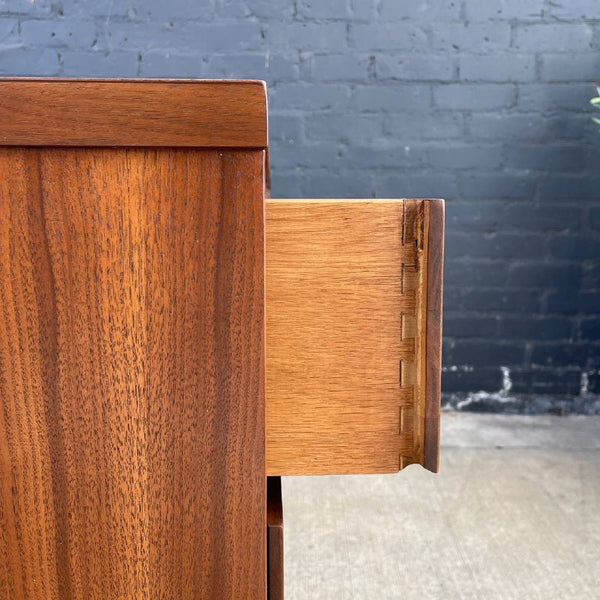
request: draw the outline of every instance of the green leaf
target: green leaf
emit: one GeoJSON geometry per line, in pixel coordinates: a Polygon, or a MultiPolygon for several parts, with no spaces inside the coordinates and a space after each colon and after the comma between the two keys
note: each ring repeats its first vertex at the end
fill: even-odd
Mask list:
{"type": "Polygon", "coordinates": [[[597,97],[590,100],[590,103],[595,106],[600,106],[600,97],[597,97]]]}
{"type": "Polygon", "coordinates": [[[596,124],[600,125],[600,118],[594,117],[592,117],[592,119],[596,124]]]}

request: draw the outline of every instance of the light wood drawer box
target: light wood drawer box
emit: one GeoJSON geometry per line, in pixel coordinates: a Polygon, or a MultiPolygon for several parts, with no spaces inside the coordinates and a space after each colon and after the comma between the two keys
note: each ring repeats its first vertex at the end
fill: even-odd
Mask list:
{"type": "Polygon", "coordinates": [[[442,260],[444,203],[440,200],[266,200],[266,345],[267,471],[268,475],[371,473],[395,472],[413,462],[436,472],[438,462],[442,260]]]}

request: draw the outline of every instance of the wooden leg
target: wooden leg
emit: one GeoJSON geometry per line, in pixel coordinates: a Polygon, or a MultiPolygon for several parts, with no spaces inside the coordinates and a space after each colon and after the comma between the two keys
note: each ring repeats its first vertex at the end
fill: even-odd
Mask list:
{"type": "Polygon", "coordinates": [[[282,504],[281,481],[281,477],[267,477],[267,537],[268,559],[268,600],[283,600],[284,596],[284,550],[283,527],[283,509],[282,504]]]}

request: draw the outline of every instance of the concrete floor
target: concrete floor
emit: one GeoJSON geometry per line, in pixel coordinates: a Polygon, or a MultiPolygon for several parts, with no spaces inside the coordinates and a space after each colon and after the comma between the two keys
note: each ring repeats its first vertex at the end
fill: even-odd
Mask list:
{"type": "Polygon", "coordinates": [[[439,600],[538,600],[600,599],[600,417],[526,417],[445,413],[443,417],[441,470],[436,476],[414,465],[397,475],[284,478],[284,504],[286,555],[286,600],[365,600],[370,599],[439,600]]]}

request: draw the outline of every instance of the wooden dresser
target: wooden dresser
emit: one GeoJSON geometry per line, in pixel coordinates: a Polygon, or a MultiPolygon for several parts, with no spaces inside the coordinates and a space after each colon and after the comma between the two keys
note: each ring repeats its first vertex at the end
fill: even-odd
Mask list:
{"type": "Polygon", "coordinates": [[[276,200],[268,197],[267,93],[262,81],[0,79],[0,528],[0,600],[275,600],[283,595],[283,518],[279,475],[340,473],[393,473],[415,462],[435,472],[438,462],[442,264],[444,204],[439,200],[276,200]]]}

